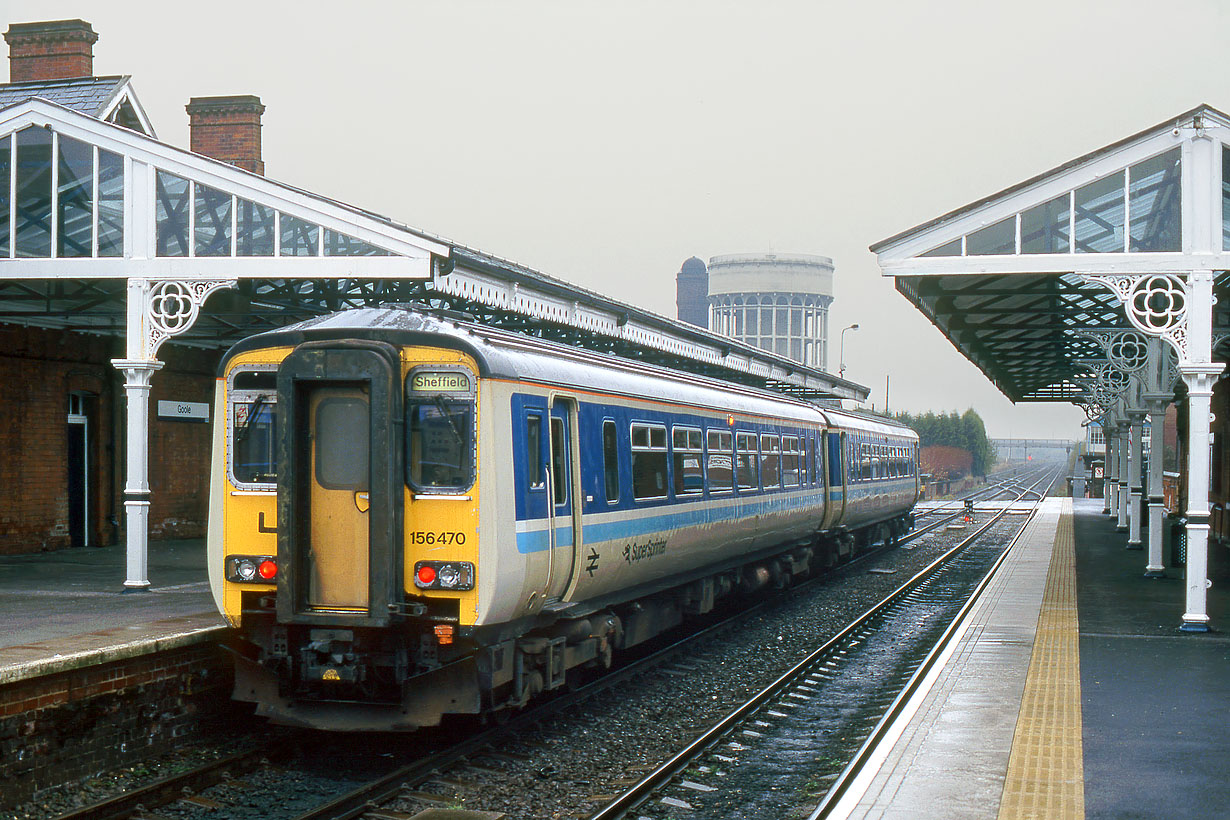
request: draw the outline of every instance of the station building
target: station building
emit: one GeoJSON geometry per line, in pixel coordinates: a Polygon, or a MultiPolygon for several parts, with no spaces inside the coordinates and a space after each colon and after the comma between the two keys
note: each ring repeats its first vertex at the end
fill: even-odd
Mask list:
{"type": "Polygon", "coordinates": [[[189,97],[190,150],[160,141],[127,75],[94,76],[93,50],[100,37],[85,20],[9,24],[10,83],[0,85],[0,373],[8,388],[0,398],[0,462],[8,479],[0,490],[0,554],[127,543],[127,589],[145,589],[148,539],[200,537],[207,526],[211,428],[230,421],[212,417],[216,366],[224,349],[246,336],[345,308],[397,303],[464,312],[482,322],[586,348],[812,398],[866,399],[867,388],[696,326],[674,321],[460,244],[451,243],[371,211],[267,178],[260,143],[264,105],[257,96],[189,97]]]}

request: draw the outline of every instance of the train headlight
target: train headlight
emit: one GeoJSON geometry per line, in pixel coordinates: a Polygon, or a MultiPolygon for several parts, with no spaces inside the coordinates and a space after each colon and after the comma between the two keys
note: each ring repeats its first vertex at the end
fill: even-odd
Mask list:
{"type": "Polygon", "coordinates": [[[251,583],[264,584],[273,583],[277,574],[277,567],[276,558],[272,556],[237,556],[229,556],[226,560],[226,579],[231,582],[238,583],[251,583]]]}
{"type": "Polygon", "coordinates": [[[449,561],[420,561],[414,565],[414,583],[417,588],[422,589],[459,591],[474,589],[474,566],[471,562],[449,561]]]}

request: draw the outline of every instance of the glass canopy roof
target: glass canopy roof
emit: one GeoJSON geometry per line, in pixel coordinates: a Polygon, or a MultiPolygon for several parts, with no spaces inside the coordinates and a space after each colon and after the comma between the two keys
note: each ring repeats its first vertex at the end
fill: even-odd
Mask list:
{"type": "MultiPolygon", "coordinates": [[[[124,156],[39,126],[30,126],[0,138],[0,258],[42,258],[121,257],[124,249],[126,176],[124,156]]],[[[390,256],[390,251],[253,200],[156,168],[156,208],[153,214],[157,257],[390,256]]]]}

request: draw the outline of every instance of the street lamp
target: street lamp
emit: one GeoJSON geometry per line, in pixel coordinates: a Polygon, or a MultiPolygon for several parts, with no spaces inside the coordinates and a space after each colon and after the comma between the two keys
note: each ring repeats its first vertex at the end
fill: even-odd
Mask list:
{"type": "Polygon", "coordinates": [[[844,374],[846,367],[844,360],[844,341],[846,332],[850,330],[858,331],[859,327],[859,323],[855,323],[842,329],[840,336],[839,369],[839,377],[844,378],[844,374]]]}

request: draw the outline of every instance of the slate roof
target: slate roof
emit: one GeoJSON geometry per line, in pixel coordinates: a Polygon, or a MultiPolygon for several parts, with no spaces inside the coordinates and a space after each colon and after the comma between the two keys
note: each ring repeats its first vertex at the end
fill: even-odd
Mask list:
{"type": "Polygon", "coordinates": [[[0,84],[0,110],[33,97],[38,97],[95,117],[100,117],[114,98],[128,82],[130,76],[86,77],[69,79],[6,84],[0,84]]]}

